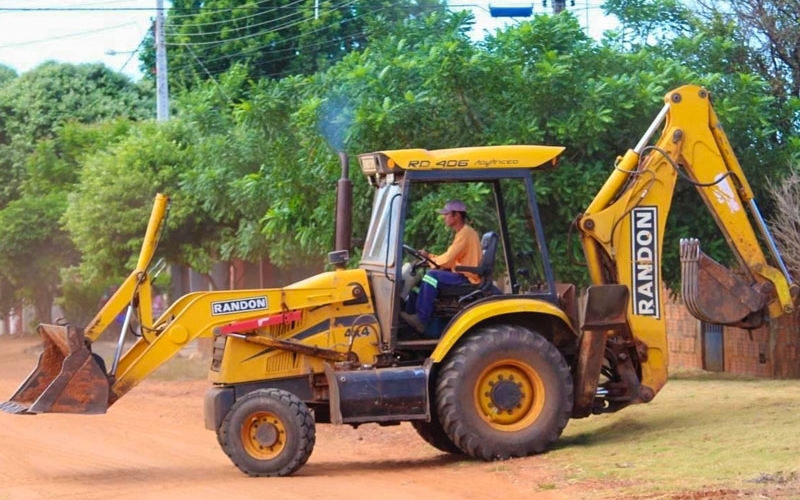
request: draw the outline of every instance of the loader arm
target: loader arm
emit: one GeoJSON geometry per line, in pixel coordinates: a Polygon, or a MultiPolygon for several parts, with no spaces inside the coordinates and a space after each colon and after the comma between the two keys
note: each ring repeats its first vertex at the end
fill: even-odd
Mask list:
{"type": "MultiPolygon", "coordinates": [[[[7,402],[0,404],[0,409],[12,413],[76,413],[85,414],[104,413],[111,404],[182,349],[187,343],[207,333],[206,329],[192,328],[190,335],[184,323],[173,323],[162,318],[173,318],[176,314],[173,307],[154,325],[152,314],[152,295],[150,267],[167,213],[170,198],[158,193],[155,198],[136,266],[85,328],[81,329],[68,324],[43,324],[36,327],[43,340],[43,348],[37,366],[7,402]],[[92,345],[101,337],[120,314],[124,314],[124,320],[111,364],[108,368],[105,361],[91,351],[92,345]],[[126,333],[134,317],[138,320],[141,338],[123,354],[126,333]]],[[[185,305],[185,297],[179,303],[185,305]]]]}
{"type": "Polygon", "coordinates": [[[357,350],[366,349],[365,356],[373,355],[373,339],[367,334],[375,327],[365,327],[358,336],[351,332],[355,320],[370,322],[373,313],[367,291],[367,276],[365,271],[340,269],[319,275],[282,288],[196,292],[179,297],[160,317],[153,320],[152,315],[150,264],[156,249],[159,233],[166,217],[168,198],[159,194],[155,200],[136,268],[84,329],[65,324],[38,325],[44,348],[37,366],[8,401],[0,404],[0,411],[22,414],[53,413],[93,414],[106,412],[108,408],[194,340],[223,332],[235,342],[258,346],[261,355],[271,350],[287,351],[298,357],[313,358],[316,368],[322,373],[322,360],[349,361],[358,358],[357,350]],[[125,319],[110,367],[91,348],[123,310],[125,319]],[[332,348],[324,348],[313,344],[317,334],[325,336],[329,330],[335,330],[338,340],[332,348]],[[131,345],[124,345],[128,326],[134,316],[138,321],[139,338],[131,345]],[[276,339],[260,330],[271,324],[276,339]]]}
{"type": "Polygon", "coordinates": [[[110,386],[114,379],[122,352],[125,334],[132,319],[136,315],[143,331],[152,332],[151,285],[148,271],[157,246],[159,235],[167,213],[169,198],[162,194],[156,194],[136,267],[104,305],[85,329],[80,329],[68,324],[43,324],[36,327],[43,341],[43,349],[36,367],[7,402],[0,404],[0,410],[11,413],[43,413],[48,412],[92,414],[105,412],[109,404],[110,386]],[[91,352],[91,344],[99,338],[124,310],[125,318],[111,367],[107,370],[104,360],[91,352]]]}
{"type": "Polygon", "coordinates": [[[121,312],[130,313],[127,309],[138,305],[139,320],[142,325],[149,326],[153,323],[151,304],[152,300],[151,278],[148,273],[158,242],[159,234],[166,217],[169,201],[168,197],[162,194],[157,194],[153,206],[136,267],[108,300],[85,328],[85,338],[90,342],[96,341],[121,312]]]}
{"type": "Polygon", "coordinates": [[[678,176],[694,185],[739,262],[740,273],[733,273],[702,253],[696,240],[682,240],[681,245],[683,298],[690,312],[699,319],[713,323],[751,328],[759,325],[764,316],[775,317],[792,312],[797,291],[755,202],[753,193],[711,105],[709,93],[701,87],[688,85],[679,88],[665,95],[665,105],[636,147],[619,159],[612,173],[594,199],[577,221],[592,283],[597,287],[626,286],[625,324],[614,330],[595,329],[600,338],[625,337],[639,355],[641,384],[645,389],[643,400],[652,397],[667,380],[667,341],[661,266],[663,236],[678,176]],[[772,260],[767,259],[757,236],[757,230],[766,243],[772,260]],[[660,137],[651,145],[651,139],[663,125],[660,137]]]}

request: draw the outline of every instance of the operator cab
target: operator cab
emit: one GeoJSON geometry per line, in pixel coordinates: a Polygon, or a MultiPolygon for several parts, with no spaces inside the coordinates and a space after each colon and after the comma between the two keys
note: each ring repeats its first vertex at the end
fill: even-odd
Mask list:
{"type": "Polygon", "coordinates": [[[542,223],[536,200],[532,173],[534,169],[553,165],[562,148],[543,146],[497,146],[433,151],[419,150],[388,151],[359,155],[359,164],[375,190],[372,214],[359,266],[367,271],[371,282],[376,311],[381,324],[383,348],[389,351],[398,340],[437,339],[454,317],[477,302],[492,300],[499,295],[528,295],[556,303],[558,299],[555,281],[546,247],[542,223]],[[480,267],[486,278],[480,285],[467,285],[440,294],[434,308],[434,317],[422,337],[399,319],[399,313],[414,296],[414,287],[428,267],[414,251],[424,249],[436,254],[442,253],[452,241],[453,233],[443,223],[438,211],[448,199],[460,199],[467,204],[468,223],[481,235],[484,257],[480,267]]]}

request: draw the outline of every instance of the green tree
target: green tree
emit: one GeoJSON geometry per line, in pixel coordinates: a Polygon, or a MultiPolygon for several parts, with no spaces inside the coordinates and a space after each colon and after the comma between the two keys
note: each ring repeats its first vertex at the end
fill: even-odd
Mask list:
{"type": "Polygon", "coordinates": [[[61,225],[61,217],[67,205],[67,194],[78,181],[82,158],[88,151],[100,149],[124,132],[131,118],[140,118],[150,114],[149,96],[124,76],[114,73],[101,65],[71,65],[50,62],[7,82],[0,87],[0,218],[9,225],[0,252],[0,295],[4,306],[20,300],[33,305],[39,321],[50,321],[50,311],[59,282],[60,270],[78,261],[78,255],[68,235],[61,225]],[[121,121],[110,122],[107,127],[96,128],[84,125],[121,116],[121,121]]]}
{"type": "MultiPolygon", "coordinates": [[[[606,10],[619,17],[628,33],[638,33],[633,44],[638,52],[654,54],[691,71],[693,76],[681,83],[691,82],[705,85],[714,97],[714,106],[740,162],[754,190],[762,212],[768,216],[773,213],[774,203],[767,186],[768,179],[780,179],[787,175],[800,154],[798,135],[800,100],[790,97],[794,91],[791,78],[785,78],[791,66],[789,59],[783,60],[774,54],[791,52],[789,40],[795,27],[790,21],[796,13],[790,6],[795,4],[772,0],[765,2],[736,1],[713,4],[701,2],[692,4],[691,8],[665,0],[615,0],[605,4],[606,10]],[[648,44],[648,29],[668,18],[658,44],[648,44]],[[766,32],[769,25],[774,29],[771,35],[766,32]]],[[[668,229],[670,235],[699,237],[712,257],[722,261],[733,262],[726,243],[692,188],[679,184],[668,229]]],[[[667,276],[672,283],[677,282],[676,270],[680,268],[671,250],[665,260],[667,276]]],[[[676,249],[678,244],[674,237],[666,241],[667,250],[676,249]]],[[[624,48],[615,38],[616,47],[624,48]]]]}
{"type": "MultiPolygon", "coordinates": [[[[335,184],[340,172],[339,152],[354,154],[373,150],[400,147],[442,147],[468,143],[471,110],[459,83],[468,79],[463,64],[475,54],[467,35],[466,16],[433,16],[406,22],[398,32],[407,33],[403,38],[385,34],[369,40],[370,50],[350,54],[339,64],[310,78],[297,77],[274,81],[262,81],[252,90],[252,97],[241,104],[237,117],[240,127],[263,138],[252,143],[259,146],[258,169],[230,185],[245,195],[246,205],[257,207],[266,200],[268,205],[255,221],[266,239],[270,259],[279,264],[319,260],[332,247],[334,226],[335,184]],[[448,83],[446,77],[434,78],[442,65],[459,81],[448,83]],[[424,88],[426,82],[441,88],[424,88]],[[447,124],[451,119],[458,122],[452,127],[447,124]]],[[[372,194],[353,163],[350,175],[355,178],[354,234],[364,235],[372,194]]]]}
{"type": "MultiPolygon", "coordinates": [[[[174,0],[170,9],[165,29],[168,46],[170,83],[176,88],[187,88],[200,81],[214,78],[236,64],[245,65],[253,78],[278,78],[300,74],[308,75],[327,68],[351,51],[364,49],[369,31],[388,28],[395,20],[424,15],[443,6],[440,0],[400,1],[331,0],[320,2],[305,0],[258,1],[254,0],[216,0],[201,2],[190,0],[174,0]]],[[[147,75],[155,64],[154,44],[152,38],[147,41],[142,57],[142,67],[147,75]]]]}
{"type": "MultiPolygon", "coordinates": [[[[703,26],[685,9],[662,21],[659,16],[670,3],[653,3],[648,11],[629,14],[625,37],[613,33],[600,43],[588,38],[572,14],[541,15],[475,43],[467,35],[473,19],[467,14],[438,14],[406,20],[391,30],[371,31],[362,50],[350,52],[339,61],[313,75],[254,80],[249,66],[234,66],[213,82],[202,82],[176,100],[178,116],[170,128],[150,132],[92,162],[91,173],[83,178],[85,193],[102,191],[110,182],[104,175],[129,178],[123,185],[126,192],[148,179],[160,178],[154,185],[168,187],[187,212],[178,219],[190,224],[209,223],[209,230],[180,234],[194,252],[182,252],[173,233],[168,246],[176,257],[204,270],[213,259],[268,257],[281,266],[320,259],[331,246],[333,231],[334,184],[339,175],[338,151],[353,153],[407,147],[439,148],[487,144],[528,143],[560,144],[567,148],[558,169],[537,176],[537,189],[557,273],[562,280],[585,281],[584,271],[570,264],[567,237],[569,223],[589,202],[611,172],[616,157],[635,145],[660,108],[665,92],[685,83],[704,84],[715,94],[715,105],[751,182],[759,193],[766,173],[782,174],[787,167],[784,145],[790,143],[792,107],[772,97],[765,79],[749,70],[738,39],[726,36],[728,25],[703,26]],[[144,148],[160,148],[157,155],[144,148]]],[[[665,255],[666,278],[674,285],[678,279],[677,239],[684,236],[699,236],[714,255],[726,245],[701,205],[692,200],[693,188],[679,185],[665,255]]],[[[84,224],[81,250],[98,260],[98,270],[121,260],[137,248],[106,251],[118,244],[108,240],[90,246],[91,204],[85,203],[70,216],[71,224],[84,224]]],[[[371,196],[365,181],[353,168],[355,185],[354,234],[364,234],[371,196]]],[[[110,189],[103,203],[122,211],[126,195],[110,189]]],[[[182,228],[171,215],[170,230],[182,228]]],[[[148,206],[144,196],[135,206],[148,206]]],[[[131,238],[140,240],[140,231],[133,231],[131,238]]]]}
{"type": "Polygon", "coordinates": [[[24,179],[21,184],[19,197],[9,202],[0,212],[0,219],[5,224],[4,238],[0,248],[0,294],[5,300],[0,301],[6,307],[20,299],[34,306],[37,321],[52,321],[50,312],[61,282],[61,270],[77,263],[79,256],[68,234],[63,228],[61,219],[67,204],[67,194],[78,181],[80,164],[86,153],[105,147],[127,131],[131,122],[122,119],[97,125],[87,125],[70,122],[65,123],[52,138],[39,141],[26,161],[24,179]]]}
{"type": "Polygon", "coordinates": [[[20,185],[24,179],[27,157],[33,151],[38,140],[53,137],[64,123],[69,121],[88,123],[119,117],[138,119],[149,117],[154,107],[152,93],[146,93],[123,75],[114,72],[100,64],[85,64],[77,65],[48,62],[8,82],[0,88],[0,209],[19,195],[20,185]]]}
{"type": "Polygon", "coordinates": [[[51,136],[66,121],[89,123],[120,117],[135,119],[149,118],[154,108],[153,93],[147,94],[124,75],[113,71],[101,64],[72,64],[47,62],[10,81],[0,89],[0,107],[4,132],[11,136],[20,136],[32,140],[51,136]]]}
{"type": "Polygon", "coordinates": [[[675,36],[686,32],[691,14],[685,3],[680,0],[604,0],[603,9],[606,15],[611,14],[619,20],[621,27],[618,32],[612,35],[615,43],[621,43],[636,49],[646,46],[654,46],[664,43],[669,43],[675,36]]]}
{"type": "Polygon", "coordinates": [[[196,163],[194,141],[199,134],[187,122],[177,119],[167,122],[141,122],[116,143],[85,158],[80,174],[80,182],[70,194],[64,218],[65,225],[82,256],[79,275],[88,283],[112,277],[123,278],[134,268],[156,192],[163,193],[173,199],[157,256],[166,258],[169,262],[188,265],[201,272],[207,272],[220,257],[218,247],[223,227],[215,222],[213,216],[196,203],[197,197],[180,187],[183,173],[196,163]]]}
{"type": "Polygon", "coordinates": [[[12,68],[6,65],[0,64],[0,87],[1,87],[18,76],[17,72],[12,68]]]}
{"type": "Polygon", "coordinates": [[[196,143],[196,162],[182,173],[181,189],[214,223],[227,228],[217,245],[220,257],[250,260],[268,256],[277,265],[303,266],[311,259],[316,260],[330,248],[332,232],[320,230],[328,225],[322,219],[331,219],[333,188],[336,178],[336,150],[328,146],[318,132],[317,111],[320,101],[305,76],[279,80],[262,80],[254,84],[249,83],[244,72],[233,71],[220,80],[221,85],[203,84],[184,101],[183,119],[196,123],[205,131],[202,139],[196,143]]]}
{"type": "Polygon", "coordinates": [[[797,46],[797,41],[800,37],[800,4],[795,0],[729,0],[721,3],[702,1],[697,2],[693,12],[706,24],[730,26],[735,35],[735,39],[747,53],[752,70],[766,79],[770,84],[776,97],[783,100],[788,97],[800,98],[800,51],[797,46]]]}
{"type": "Polygon", "coordinates": [[[51,322],[51,310],[60,279],[58,269],[77,258],[67,235],[60,227],[60,218],[65,208],[67,198],[60,193],[55,192],[38,196],[27,196],[10,202],[0,213],[0,222],[3,228],[3,237],[0,241],[0,266],[6,291],[13,290],[13,297],[27,300],[33,305],[38,321],[51,322]]]}

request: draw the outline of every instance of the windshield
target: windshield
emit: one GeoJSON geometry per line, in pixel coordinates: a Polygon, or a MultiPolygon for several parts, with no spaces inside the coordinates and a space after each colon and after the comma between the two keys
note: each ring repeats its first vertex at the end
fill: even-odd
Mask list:
{"type": "Polygon", "coordinates": [[[395,252],[389,250],[394,247],[394,242],[397,235],[398,220],[400,212],[400,186],[395,184],[387,184],[376,191],[372,214],[368,232],[362,256],[362,261],[378,263],[390,267],[394,267],[395,252]]]}

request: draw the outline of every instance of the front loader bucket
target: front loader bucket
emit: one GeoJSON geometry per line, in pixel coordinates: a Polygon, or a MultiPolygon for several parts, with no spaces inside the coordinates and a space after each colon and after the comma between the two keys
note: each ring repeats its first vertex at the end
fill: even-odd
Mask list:
{"type": "Polygon", "coordinates": [[[685,239],[680,241],[680,249],[682,276],[682,295],[687,308],[693,316],[705,322],[751,328],[759,326],[762,320],[760,315],[756,314],[766,306],[767,298],[764,293],[750,286],[741,278],[703,253],[697,239],[685,239]]]}
{"type": "Polygon", "coordinates": [[[92,354],[86,344],[82,332],[72,327],[52,325],[40,325],[37,329],[43,340],[44,349],[40,357],[36,368],[8,401],[0,404],[0,409],[8,413],[30,414],[50,413],[102,414],[106,412],[109,399],[109,382],[102,364],[102,359],[92,354]]]}

